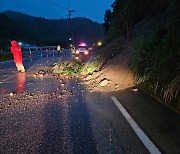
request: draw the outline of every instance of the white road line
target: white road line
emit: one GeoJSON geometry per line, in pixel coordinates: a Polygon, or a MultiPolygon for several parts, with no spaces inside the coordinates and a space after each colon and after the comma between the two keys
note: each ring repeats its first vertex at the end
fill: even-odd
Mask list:
{"type": "Polygon", "coordinates": [[[121,104],[115,96],[111,96],[111,98],[119,109],[128,122],[135,132],[145,146],[151,154],[161,154],[161,153],[158,149],[148,137],[138,125],[129,114],[126,110],[121,104]]]}

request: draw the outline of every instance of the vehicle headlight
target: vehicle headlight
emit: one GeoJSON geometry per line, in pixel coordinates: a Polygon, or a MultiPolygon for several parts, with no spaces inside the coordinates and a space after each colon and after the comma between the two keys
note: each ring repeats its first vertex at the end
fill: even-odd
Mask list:
{"type": "Polygon", "coordinates": [[[87,49],[84,53],[86,56],[88,53],[87,49]]]}
{"type": "Polygon", "coordinates": [[[79,52],[80,51],[76,50],[76,54],[79,54],[79,52]]]}

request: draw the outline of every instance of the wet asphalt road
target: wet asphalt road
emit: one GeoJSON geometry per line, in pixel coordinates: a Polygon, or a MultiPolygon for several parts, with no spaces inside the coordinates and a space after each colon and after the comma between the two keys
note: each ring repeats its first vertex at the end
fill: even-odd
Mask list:
{"type": "Polygon", "coordinates": [[[33,76],[35,73],[44,68],[44,66],[51,66],[56,62],[70,58],[71,56],[68,50],[64,50],[62,56],[58,57],[56,53],[51,53],[47,56],[45,51],[42,57],[40,54],[34,54],[32,58],[25,58],[23,63],[24,63],[26,70],[26,75],[19,75],[15,70],[15,66],[13,62],[5,62],[0,64],[0,145],[0,153],[6,154],[25,153],[55,154],[68,153],[86,154],[103,153],[121,154],[128,153],[148,153],[147,149],[146,149],[132,129],[112,101],[109,96],[97,92],[89,93],[79,79],[64,79],[53,77],[45,76],[42,78],[37,76],[33,76]],[[13,92],[13,96],[8,95],[13,92]]]}

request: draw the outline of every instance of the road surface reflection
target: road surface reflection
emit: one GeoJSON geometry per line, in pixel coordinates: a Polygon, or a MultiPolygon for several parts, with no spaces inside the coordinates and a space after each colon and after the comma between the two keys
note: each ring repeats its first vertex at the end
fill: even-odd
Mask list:
{"type": "Polygon", "coordinates": [[[24,87],[26,78],[26,73],[18,73],[17,78],[16,91],[18,93],[22,93],[24,91],[24,87]]]}

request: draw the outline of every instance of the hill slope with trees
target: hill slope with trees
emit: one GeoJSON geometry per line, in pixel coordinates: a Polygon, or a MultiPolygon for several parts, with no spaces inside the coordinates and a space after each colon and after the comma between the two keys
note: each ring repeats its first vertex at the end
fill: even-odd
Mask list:
{"type": "Polygon", "coordinates": [[[69,39],[72,35],[73,33],[74,43],[77,44],[81,41],[85,41],[89,44],[91,45],[96,42],[103,39],[104,36],[103,25],[96,22],[94,22],[89,19],[80,17],[74,18],[71,19],[71,29],[70,27],[70,23],[68,19],[50,20],[44,18],[31,16],[17,12],[11,11],[7,11],[0,14],[0,20],[3,25],[1,25],[1,38],[6,40],[6,42],[13,38],[16,39],[30,43],[38,45],[55,45],[60,43],[64,45],[67,45],[69,39]]]}
{"type": "Polygon", "coordinates": [[[131,70],[134,74],[136,85],[143,90],[160,100],[167,105],[175,109],[176,110],[180,110],[180,53],[179,39],[180,35],[179,26],[180,28],[180,2],[176,0],[168,1],[170,0],[154,0],[150,1],[144,0],[129,0],[125,1],[121,0],[116,0],[112,5],[113,11],[106,11],[105,15],[104,17],[105,21],[103,25],[105,28],[105,38],[104,43],[107,44],[119,39],[118,43],[114,45],[114,49],[106,50],[107,45],[98,52],[104,55],[105,59],[107,60],[115,55],[123,52],[122,43],[124,46],[124,42],[128,42],[132,50],[129,54],[129,65],[131,70]],[[116,46],[119,46],[119,50],[117,50],[116,46]]]}

